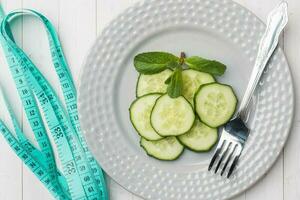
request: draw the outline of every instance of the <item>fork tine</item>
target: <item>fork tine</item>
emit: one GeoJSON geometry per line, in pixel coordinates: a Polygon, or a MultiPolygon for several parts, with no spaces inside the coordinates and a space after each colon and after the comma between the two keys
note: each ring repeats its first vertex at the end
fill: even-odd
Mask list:
{"type": "Polygon", "coordinates": [[[208,168],[208,171],[210,171],[212,167],[213,166],[215,161],[219,155],[221,151],[221,150],[223,147],[225,143],[225,140],[223,140],[222,144],[220,141],[215,152],[212,158],[208,168]]]}
{"type": "Polygon", "coordinates": [[[221,155],[217,165],[215,169],[215,173],[217,173],[220,166],[224,158],[226,157],[227,153],[229,150],[232,144],[232,142],[229,142],[228,146],[227,144],[225,148],[225,149],[222,153],[222,155],[221,155]]]}
{"type": "Polygon", "coordinates": [[[223,166],[221,173],[221,175],[222,177],[228,165],[231,160],[231,158],[234,153],[237,146],[237,143],[236,145],[235,143],[234,148],[231,149],[231,152],[230,152],[226,162],[225,163],[224,168],[223,166]]]}
{"type": "Polygon", "coordinates": [[[227,178],[229,178],[234,170],[237,164],[242,151],[242,148],[239,148],[238,152],[233,161],[229,170],[228,175],[227,173],[227,178]]]}

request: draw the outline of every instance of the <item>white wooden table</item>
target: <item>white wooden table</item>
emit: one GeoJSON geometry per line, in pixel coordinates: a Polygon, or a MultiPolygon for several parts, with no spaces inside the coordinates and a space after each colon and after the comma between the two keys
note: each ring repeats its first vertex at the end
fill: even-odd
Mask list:
{"type": "MultiPolygon", "coordinates": [[[[67,59],[76,82],[78,82],[78,77],[81,65],[90,46],[107,23],[124,9],[138,0],[18,0],[0,0],[1,4],[6,12],[19,8],[29,8],[37,10],[47,16],[55,26],[59,34],[67,59]]],[[[300,117],[297,111],[290,137],[284,150],[274,166],[265,176],[262,180],[249,190],[234,199],[239,200],[300,200],[300,117]]],[[[0,200],[31,200],[52,199],[48,192],[44,187],[26,167],[21,162],[10,149],[2,137],[0,135],[0,200]]],[[[52,84],[58,89],[58,82],[52,68],[45,34],[39,23],[29,18],[25,18],[22,20],[18,20],[12,24],[15,37],[19,43],[47,76],[52,84]]],[[[298,102],[300,87],[300,67],[298,66],[300,62],[300,0],[288,0],[289,6],[289,23],[284,33],[281,43],[287,56],[293,75],[295,87],[296,98],[296,102],[298,102]]],[[[0,52],[0,83],[10,90],[9,99],[13,103],[15,112],[18,113],[19,120],[22,124],[25,131],[31,137],[31,132],[22,112],[15,88],[10,77],[2,52],[0,52]]],[[[252,11],[265,22],[268,12],[280,1],[278,0],[235,0],[252,11]]],[[[136,200],[140,198],[128,192],[119,186],[113,181],[108,178],[108,184],[110,191],[111,200],[136,200]]],[[[0,104],[0,117],[8,119],[7,115],[4,111],[2,104],[0,104]]],[[[298,103],[296,104],[296,109],[298,109],[298,103]]]]}

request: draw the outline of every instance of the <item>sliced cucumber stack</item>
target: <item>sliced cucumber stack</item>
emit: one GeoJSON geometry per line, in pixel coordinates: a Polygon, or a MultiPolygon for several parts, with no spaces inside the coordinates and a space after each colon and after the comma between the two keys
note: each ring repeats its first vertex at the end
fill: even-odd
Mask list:
{"type": "Polygon", "coordinates": [[[195,120],[195,116],[193,108],[189,102],[185,98],[181,96],[177,98],[172,98],[165,94],[158,98],[153,108],[151,115],[151,124],[154,129],[159,135],[164,136],[177,136],[185,133],[191,129],[195,120]]]}
{"type": "Polygon", "coordinates": [[[218,132],[217,128],[228,122],[234,113],[237,103],[237,99],[231,87],[230,86],[217,83],[213,75],[219,76],[224,74],[226,66],[218,61],[205,59],[199,56],[193,56],[187,57],[185,53],[181,52],[179,57],[167,52],[156,52],[150,52],[140,53],[134,57],[134,67],[140,74],[137,81],[136,90],[136,95],[137,99],[132,103],[129,109],[131,122],[140,136],[140,144],[149,156],[162,160],[173,160],[179,158],[185,147],[193,151],[200,152],[204,152],[208,151],[214,146],[218,139],[218,132]]]}
{"type": "Polygon", "coordinates": [[[190,149],[194,151],[201,152],[209,151],[214,145],[217,141],[218,137],[217,129],[206,126],[205,124],[201,122],[197,119],[191,130],[189,131],[185,134],[178,136],[179,141],[185,146],[190,149]]]}
{"type": "Polygon", "coordinates": [[[182,94],[192,105],[194,104],[193,100],[195,94],[201,85],[209,83],[215,82],[215,80],[213,76],[207,73],[201,72],[195,70],[189,69],[182,71],[183,86],[182,93],[182,94]]]}
{"type": "Polygon", "coordinates": [[[137,132],[143,137],[149,140],[157,140],[162,138],[161,136],[157,134],[155,130],[152,127],[150,123],[150,118],[151,112],[156,101],[161,95],[162,94],[149,94],[141,97],[135,100],[131,105],[129,109],[130,113],[130,119],[137,132]]]}
{"type": "Polygon", "coordinates": [[[169,78],[172,73],[172,70],[168,69],[165,70],[159,73],[151,75],[140,74],[139,78],[138,79],[136,90],[136,96],[139,97],[140,97],[146,94],[153,93],[165,93],[167,89],[167,84],[166,86],[165,81],[169,78]]]}
{"type": "Polygon", "coordinates": [[[237,103],[237,99],[231,87],[230,86],[217,83],[212,83],[201,86],[196,94],[194,99],[195,103],[195,109],[200,118],[200,120],[210,127],[218,127],[224,124],[231,118],[235,111],[237,103]]]}
{"type": "Polygon", "coordinates": [[[174,160],[178,158],[180,156],[184,149],[183,145],[178,141],[176,137],[167,137],[160,140],[154,141],[149,141],[144,138],[141,138],[140,143],[140,144],[144,149],[147,153],[149,155],[158,159],[163,160],[174,160]]]}

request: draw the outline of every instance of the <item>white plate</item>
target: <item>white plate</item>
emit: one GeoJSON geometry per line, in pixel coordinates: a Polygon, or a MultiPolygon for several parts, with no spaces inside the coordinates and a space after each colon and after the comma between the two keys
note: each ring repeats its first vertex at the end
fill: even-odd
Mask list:
{"type": "Polygon", "coordinates": [[[156,160],[147,156],[139,144],[139,137],[130,123],[128,109],[130,104],[135,98],[135,87],[138,75],[133,66],[133,56],[140,52],[151,51],[167,51],[178,55],[182,50],[189,55],[197,55],[222,61],[229,67],[224,76],[217,77],[218,81],[232,85],[240,100],[247,83],[255,60],[258,43],[265,26],[254,14],[239,5],[228,0],[146,0],[127,10],[109,25],[95,43],[88,56],[82,72],[79,90],[79,100],[80,120],[90,148],[106,173],[126,189],[144,198],[159,200],[185,199],[189,200],[198,199],[208,200],[227,199],[247,189],[266,173],[278,156],[287,138],[292,121],[294,100],[292,81],[288,65],[282,50],[278,49],[271,60],[256,95],[256,103],[252,110],[252,116],[249,124],[252,130],[236,171],[230,181],[207,171],[207,167],[212,153],[196,153],[186,150],[178,160],[169,162],[156,160]]]}

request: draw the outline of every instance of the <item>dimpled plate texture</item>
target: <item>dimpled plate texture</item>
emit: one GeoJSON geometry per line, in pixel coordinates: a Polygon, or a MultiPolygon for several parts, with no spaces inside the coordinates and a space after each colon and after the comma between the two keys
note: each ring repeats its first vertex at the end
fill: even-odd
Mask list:
{"type": "Polygon", "coordinates": [[[219,81],[232,85],[240,100],[247,84],[255,59],[259,40],[263,33],[265,25],[252,13],[239,5],[228,0],[148,0],[128,9],[113,21],[109,25],[95,42],[88,55],[81,74],[78,103],[82,127],[90,148],[106,173],[126,189],[146,199],[163,200],[195,200],[210,200],[227,199],[247,189],[266,173],[275,161],[283,147],[288,136],[293,116],[294,99],[292,81],[288,65],[282,50],[278,48],[271,59],[254,98],[256,103],[252,105],[251,117],[249,121],[251,132],[238,166],[230,180],[226,179],[207,171],[207,167],[212,153],[196,153],[186,150],[178,160],[169,162],[156,160],[146,155],[144,151],[139,146],[139,137],[130,124],[128,109],[131,103],[135,98],[135,86],[138,75],[134,69],[132,62],[135,54],[139,52],[157,50],[169,51],[178,55],[182,49],[189,55],[198,55],[219,60],[225,63],[228,67],[227,71],[223,77],[217,77],[219,81]]]}

